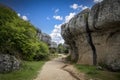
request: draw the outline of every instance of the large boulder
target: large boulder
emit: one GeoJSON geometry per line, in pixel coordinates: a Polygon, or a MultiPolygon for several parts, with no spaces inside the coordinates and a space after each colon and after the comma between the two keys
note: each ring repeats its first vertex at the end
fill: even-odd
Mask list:
{"type": "Polygon", "coordinates": [[[93,31],[92,34],[93,42],[96,48],[98,57],[98,63],[104,65],[102,64],[107,65],[108,68],[115,71],[120,70],[120,0],[104,0],[104,1],[93,6],[89,15],[88,21],[90,30],[93,31]]]}
{"type": "Polygon", "coordinates": [[[16,60],[16,57],[8,54],[0,54],[0,72],[3,73],[9,72],[14,70],[18,70],[20,67],[20,62],[17,58],[16,60]]]}
{"type": "Polygon", "coordinates": [[[120,21],[119,23],[120,19],[120,0],[104,0],[103,2],[96,4],[91,8],[91,11],[89,15],[89,20],[88,18],[89,25],[91,30],[95,30],[97,29],[100,30],[98,29],[106,30],[107,29],[118,28],[118,25],[120,25],[120,21]]]}
{"type": "MultiPolygon", "coordinates": [[[[91,50],[89,49],[90,47],[87,42],[86,35],[86,18],[90,11],[90,9],[86,9],[84,10],[78,14],[69,21],[69,23],[63,24],[61,27],[62,31],[61,32],[61,36],[62,34],[64,41],[65,39],[66,44],[69,44],[70,46],[70,52],[72,56],[71,55],[71,60],[77,62],[75,61],[79,61],[83,59],[78,57],[81,57],[83,55],[84,51],[87,51],[84,49],[91,50]],[[88,49],[87,48],[88,46],[88,49]]],[[[84,59],[84,61],[86,64],[89,63],[91,64],[91,60],[88,61],[90,62],[86,62],[84,59]]],[[[86,54],[88,55],[92,56],[90,54],[86,54]]],[[[82,60],[81,63],[83,63],[82,60]]],[[[87,59],[89,59],[88,57],[87,59]]]]}
{"type": "Polygon", "coordinates": [[[61,34],[66,43],[70,46],[71,59],[75,61],[77,61],[77,63],[84,64],[88,64],[92,65],[93,63],[93,47],[97,54],[97,60],[98,64],[103,65],[105,65],[110,69],[115,71],[120,70],[120,0],[105,0],[100,3],[95,4],[91,9],[91,10],[88,9],[84,10],[78,14],[67,23],[62,25],[61,28],[61,34]],[[91,45],[90,43],[92,43],[92,47],[91,45]]]}

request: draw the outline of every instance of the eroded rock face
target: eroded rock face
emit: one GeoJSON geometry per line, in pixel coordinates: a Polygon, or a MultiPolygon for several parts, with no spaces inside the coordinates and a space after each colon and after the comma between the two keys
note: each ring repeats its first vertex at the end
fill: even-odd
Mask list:
{"type": "Polygon", "coordinates": [[[15,58],[15,56],[13,56],[6,54],[0,54],[0,72],[5,73],[5,72],[9,72],[14,70],[18,70],[20,67],[20,61],[15,58]]]}
{"type": "Polygon", "coordinates": [[[50,47],[51,48],[55,48],[56,49],[58,47],[56,42],[51,42],[50,47]]]}
{"type": "Polygon", "coordinates": [[[120,22],[120,0],[104,0],[104,1],[93,6],[89,15],[89,20],[88,18],[89,25],[91,30],[96,29],[94,30],[99,29],[105,30],[109,28],[109,29],[115,27],[113,28],[118,27],[119,24],[120,26],[119,20],[120,22]]]}
{"type": "Polygon", "coordinates": [[[39,39],[39,40],[44,42],[50,46],[51,44],[51,38],[48,34],[44,33],[41,33],[43,32],[39,29],[37,29],[37,36],[39,39]]]}
{"type": "Polygon", "coordinates": [[[78,59],[79,57],[79,53],[83,54],[82,53],[81,51],[82,51],[84,47],[88,47],[90,46],[85,46],[89,44],[85,42],[87,42],[86,35],[85,37],[86,34],[85,31],[87,30],[85,30],[86,26],[85,28],[86,22],[86,18],[85,20],[86,15],[88,15],[90,11],[90,9],[87,9],[81,12],[69,21],[70,22],[63,25],[62,24],[62,28],[61,26],[62,30],[61,33],[66,43],[70,45],[70,52],[72,56],[71,57],[72,60],[76,62],[76,61],[80,60],[78,59]],[[85,34],[82,34],[84,33],[85,34]]]}
{"type": "Polygon", "coordinates": [[[42,37],[42,31],[39,29],[37,29],[37,35],[39,39],[40,41],[42,37]]]}
{"type": "Polygon", "coordinates": [[[90,9],[92,10],[87,9],[81,12],[69,21],[69,23],[67,23],[61,26],[62,31],[61,32],[62,35],[66,43],[70,45],[70,52],[72,56],[71,59],[75,61],[77,61],[77,63],[84,64],[93,64],[93,53],[96,52],[97,56],[97,60],[98,64],[107,65],[108,68],[115,71],[120,70],[120,0],[104,0],[104,1],[95,5],[90,9]],[[92,47],[91,45],[92,43],[92,47]]]}
{"type": "Polygon", "coordinates": [[[51,44],[51,38],[48,34],[44,33],[42,33],[41,40],[49,45],[51,44]]]}

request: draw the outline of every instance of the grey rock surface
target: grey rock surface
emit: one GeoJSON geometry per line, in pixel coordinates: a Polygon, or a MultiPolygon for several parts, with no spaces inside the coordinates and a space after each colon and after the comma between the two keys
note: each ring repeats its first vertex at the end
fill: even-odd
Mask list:
{"type": "Polygon", "coordinates": [[[48,34],[44,33],[42,33],[41,40],[49,45],[51,44],[51,38],[48,34]]]}
{"type": "Polygon", "coordinates": [[[15,56],[13,56],[6,54],[0,54],[0,72],[2,73],[9,72],[14,70],[18,70],[20,67],[20,61],[15,58],[15,56]]]}
{"type": "Polygon", "coordinates": [[[80,64],[87,64],[92,65],[93,63],[93,50],[90,44],[88,43],[92,42],[92,43],[95,48],[97,55],[97,61],[99,65],[103,64],[107,65],[109,69],[116,71],[120,70],[120,0],[105,0],[100,3],[95,4],[91,9],[92,10],[88,9],[84,10],[71,19],[68,23],[63,24],[61,27],[61,34],[66,43],[70,46],[71,60],[75,61],[80,64]],[[90,39],[91,36],[91,41],[90,39]]]}
{"type": "Polygon", "coordinates": [[[58,47],[56,42],[51,42],[50,47],[51,48],[57,48],[58,47]]]}
{"type": "Polygon", "coordinates": [[[104,1],[95,5],[91,8],[91,12],[90,12],[88,20],[91,31],[92,30],[100,29],[105,30],[109,28],[109,29],[115,27],[113,28],[118,27],[115,25],[120,25],[120,21],[119,23],[120,19],[120,0],[104,0],[104,1]]]}
{"type": "Polygon", "coordinates": [[[39,29],[37,29],[37,35],[39,39],[40,41],[42,37],[42,31],[39,29]]]}

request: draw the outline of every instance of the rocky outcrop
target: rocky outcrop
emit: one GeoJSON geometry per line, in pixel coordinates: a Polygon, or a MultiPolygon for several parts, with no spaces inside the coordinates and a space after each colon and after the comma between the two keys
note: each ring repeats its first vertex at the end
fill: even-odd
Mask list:
{"type": "MultiPolygon", "coordinates": [[[[43,32],[39,29],[37,29],[37,36],[39,39],[39,40],[44,42],[49,45],[50,48],[52,45],[51,38],[48,34],[44,33],[41,33],[43,32]]],[[[53,46],[55,44],[53,41],[53,46]]]]}
{"type": "Polygon", "coordinates": [[[41,40],[49,45],[51,44],[51,38],[48,34],[44,33],[42,33],[41,40]]]}
{"type": "Polygon", "coordinates": [[[37,29],[37,35],[39,40],[41,40],[42,36],[42,31],[39,29],[37,29]]]}
{"type": "Polygon", "coordinates": [[[71,59],[74,61],[78,61],[77,62],[79,61],[81,62],[80,63],[86,62],[85,63],[88,64],[90,63],[90,65],[92,61],[90,60],[89,61],[89,62],[85,60],[83,60],[82,59],[83,58],[83,59],[86,57],[88,59],[92,59],[89,57],[93,57],[91,56],[91,52],[90,48],[91,49],[87,41],[87,37],[85,36],[87,36],[86,31],[86,21],[85,17],[87,17],[88,13],[89,15],[90,9],[87,9],[81,12],[80,13],[70,20],[70,22],[63,25],[62,25],[61,29],[62,27],[62,33],[61,33],[65,41],[65,43],[70,45],[70,52],[72,56],[71,55],[71,59]],[[87,57],[88,56],[82,56],[82,54],[85,54],[83,53],[88,53],[85,55],[90,55],[87,57]],[[82,58],[80,58],[78,57],[83,57],[82,58]],[[79,55],[80,52],[81,55],[79,55]],[[80,61],[80,60],[80,59],[82,60],[80,61]]]}
{"type": "Polygon", "coordinates": [[[57,47],[57,43],[56,42],[52,42],[51,41],[50,48],[55,48],[56,50],[57,47]]]}
{"type": "Polygon", "coordinates": [[[92,10],[88,9],[84,10],[78,14],[67,23],[61,26],[62,31],[61,32],[62,35],[66,43],[70,45],[71,60],[78,62],[76,63],[85,64],[94,64],[97,62],[101,65],[107,65],[108,68],[115,71],[120,70],[120,0],[105,0],[100,3],[95,4],[91,9],[92,10]]]}
{"type": "Polygon", "coordinates": [[[18,70],[20,67],[20,61],[15,58],[15,56],[13,56],[6,54],[0,54],[0,73],[11,72],[9,71],[18,70]]]}

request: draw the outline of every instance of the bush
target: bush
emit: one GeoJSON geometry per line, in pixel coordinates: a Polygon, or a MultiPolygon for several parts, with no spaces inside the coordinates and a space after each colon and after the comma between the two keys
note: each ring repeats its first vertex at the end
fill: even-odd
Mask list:
{"type": "Polygon", "coordinates": [[[35,54],[34,59],[35,60],[39,61],[40,60],[47,60],[49,57],[49,48],[47,44],[43,42],[40,42],[39,46],[39,50],[38,53],[35,54]]]}
{"type": "Polygon", "coordinates": [[[42,57],[38,59],[40,59],[44,57],[45,58],[47,58],[49,51],[48,46],[44,43],[40,41],[39,40],[37,36],[37,30],[32,24],[27,21],[25,21],[19,17],[17,16],[16,12],[11,9],[7,7],[3,6],[0,5],[0,53],[8,54],[17,56],[22,59],[27,60],[34,60],[32,59],[36,56],[37,56],[41,57],[40,56],[42,57]]]}
{"type": "Polygon", "coordinates": [[[51,54],[55,54],[56,53],[56,49],[55,48],[51,48],[50,51],[51,54]]]}
{"type": "Polygon", "coordinates": [[[59,44],[57,49],[58,53],[68,53],[69,52],[67,47],[63,44],[59,44]]]}

